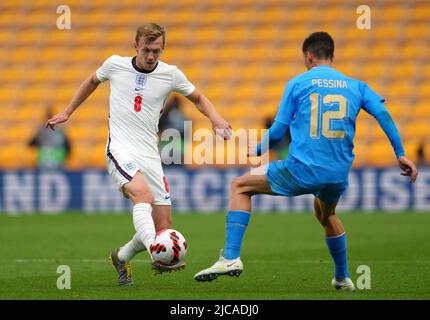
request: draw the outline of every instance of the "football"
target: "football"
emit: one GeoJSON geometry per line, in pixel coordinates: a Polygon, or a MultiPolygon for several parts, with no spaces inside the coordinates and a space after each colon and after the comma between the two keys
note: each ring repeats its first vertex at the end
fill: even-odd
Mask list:
{"type": "Polygon", "coordinates": [[[169,265],[173,265],[179,262],[183,259],[186,254],[187,250],[187,243],[183,235],[179,231],[172,229],[164,229],[157,232],[154,242],[150,247],[150,253],[154,261],[162,264],[169,265]]]}

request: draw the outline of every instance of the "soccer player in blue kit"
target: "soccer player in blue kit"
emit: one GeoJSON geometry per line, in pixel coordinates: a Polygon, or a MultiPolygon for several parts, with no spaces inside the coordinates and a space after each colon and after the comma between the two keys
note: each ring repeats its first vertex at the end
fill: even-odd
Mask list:
{"type": "Polygon", "coordinates": [[[239,276],[243,269],[240,253],[243,237],[250,218],[251,206],[251,197],[256,194],[266,194],[282,196],[296,196],[304,194],[313,194],[316,217],[324,229],[326,243],[334,262],[334,275],[331,284],[337,289],[353,292],[355,288],[348,271],[346,235],[343,225],[335,213],[335,209],[339,199],[348,186],[348,175],[354,158],[353,147],[356,119],[361,109],[372,115],[378,122],[389,139],[393,148],[403,175],[410,177],[410,183],[415,183],[418,174],[415,164],[406,157],[397,128],[384,104],[384,99],[373,91],[366,83],[346,76],[331,67],[334,51],[334,41],[327,32],[315,32],[305,39],[302,49],[304,58],[304,63],[308,71],[294,78],[287,83],[274,123],[257,146],[250,146],[248,156],[259,156],[277,144],[283,138],[289,126],[291,134],[291,141],[287,159],[271,162],[268,166],[258,168],[257,172],[249,173],[234,179],[231,186],[229,208],[226,220],[226,242],[223,253],[214,265],[197,273],[194,278],[199,281],[211,281],[222,275],[239,276]]]}

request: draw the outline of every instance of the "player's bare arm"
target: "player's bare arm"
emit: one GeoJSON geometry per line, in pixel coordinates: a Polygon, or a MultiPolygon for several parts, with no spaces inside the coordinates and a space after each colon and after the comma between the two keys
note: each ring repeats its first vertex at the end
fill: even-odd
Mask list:
{"type": "Polygon", "coordinates": [[[225,139],[229,139],[231,135],[231,131],[232,129],[231,125],[216,112],[215,108],[208,98],[203,95],[198,89],[195,89],[190,95],[186,96],[189,100],[195,104],[198,110],[202,113],[210,120],[212,124],[213,130],[216,133],[220,131],[222,132],[225,139]]]}
{"type": "Polygon", "coordinates": [[[410,183],[415,183],[416,179],[417,179],[418,173],[417,169],[415,165],[412,161],[407,158],[403,156],[402,156],[398,158],[398,164],[402,171],[401,175],[410,177],[410,183]]]}
{"type": "Polygon", "coordinates": [[[95,73],[94,73],[84,80],[76,92],[67,108],[62,112],[55,115],[52,118],[48,119],[45,126],[50,128],[51,130],[55,130],[55,125],[66,122],[74,111],[83,103],[86,99],[98,86],[100,82],[95,73]]]}

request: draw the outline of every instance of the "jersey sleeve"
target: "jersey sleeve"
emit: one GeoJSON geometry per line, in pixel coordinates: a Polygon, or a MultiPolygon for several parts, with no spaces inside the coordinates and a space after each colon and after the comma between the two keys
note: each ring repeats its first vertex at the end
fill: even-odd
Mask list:
{"type": "Polygon", "coordinates": [[[189,95],[195,90],[195,86],[188,80],[182,71],[177,68],[176,67],[175,73],[173,87],[173,91],[177,92],[185,96],[189,95]]]}
{"type": "Polygon", "coordinates": [[[389,139],[395,153],[397,157],[404,156],[405,152],[402,143],[397,127],[385,105],[384,106],[385,99],[373,91],[367,84],[363,83],[362,86],[362,108],[376,119],[383,130],[389,139]]]}
{"type": "Polygon", "coordinates": [[[282,123],[289,126],[293,118],[296,107],[296,105],[294,95],[295,82],[293,81],[289,81],[291,82],[288,82],[285,88],[275,120],[282,123]]]}
{"type": "Polygon", "coordinates": [[[384,106],[385,99],[379,95],[369,87],[366,83],[362,82],[361,85],[362,105],[361,107],[367,112],[372,115],[384,106]]]}
{"type": "Polygon", "coordinates": [[[275,120],[274,122],[266,133],[262,140],[256,147],[256,155],[259,156],[264,153],[269,149],[271,149],[277,145],[284,137],[287,131],[288,127],[286,124],[280,122],[275,120]]]}
{"type": "Polygon", "coordinates": [[[98,79],[102,82],[109,80],[111,73],[112,65],[112,61],[115,57],[115,55],[114,55],[105,60],[103,64],[96,70],[96,75],[98,79]]]}

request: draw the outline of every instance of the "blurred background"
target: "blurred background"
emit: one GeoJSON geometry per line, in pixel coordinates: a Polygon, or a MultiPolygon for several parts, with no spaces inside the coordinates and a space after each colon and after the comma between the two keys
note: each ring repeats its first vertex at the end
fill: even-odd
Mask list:
{"type": "MultiPolygon", "coordinates": [[[[343,202],[344,209],[385,210],[416,209],[426,211],[430,210],[429,172],[425,168],[430,159],[430,3],[426,0],[420,1],[382,0],[365,2],[371,8],[371,30],[357,28],[357,7],[363,3],[351,0],[330,0],[326,1],[248,0],[237,1],[217,0],[96,1],[68,0],[65,4],[71,9],[71,29],[57,29],[57,8],[63,4],[46,0],[30,1],[2,0],[0,6],[0,210],[8,213],[31,212],[61,212],[67,210],[100,211],[123,211],[128,207],[106,173],[104,152],[107,134],[107,120],[109,104],[109,84],[105,83],[96,90],[54,137],[44,138],[46,130],[40,129],[49,113],[57,113],[65,108],[81,82],[113,54],[131,56],[135,54],[133,44],[136,28],[146,22],[155,22],[167,28],[166,47],[161,60],[179,67],[187,76],[214,104],[221,115],[231,122],[233,128],[266,128],[275,115],[286,81],[304,71],[301,49],[304,38],[314,31],[328,31],[335,40],[335,68],[351,77],[365,81],[386,100],[386,105],[398,125],[408,157],[422,166],[421,182],[412,187],[399,175],[394,154],[388,140],[374,119],[361,111],[357,124],[354,169],[350,178],[350,189],[343,202]],[[44,154],[40,143],[50,138],[49,150],[44,154]]],[[[166,168],[166,175],[171,186],[173,202],[178,211],[197,210],[209,211],[225,209],[229,181],[247,168],[190,165],[186,167],[166,168]]],[[[267,200],[262,196],[256,206],[262,210],[283,211],[311,208],[309,198],[267,200]]],[[[210,128],[210,122],[184,97],[173,97],[169,103],[180,105],[181,117],[193,121],[193,129],[210,128]]]]}

